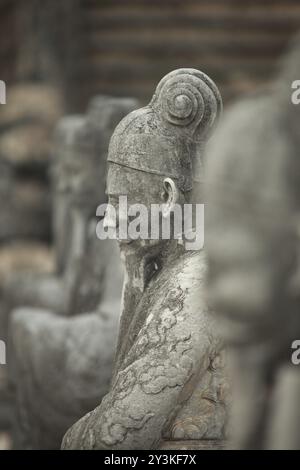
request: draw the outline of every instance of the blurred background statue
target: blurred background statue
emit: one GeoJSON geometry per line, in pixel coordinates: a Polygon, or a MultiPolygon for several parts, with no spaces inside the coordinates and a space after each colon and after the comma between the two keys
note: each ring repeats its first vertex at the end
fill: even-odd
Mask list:
{"type": "Polygon", "coordinates": [[[7,272],[2,284],[1,336],[5,339],[7,328],[7,316],[14,306],[27,305],[50,309],[62,314],[77,313],[88,310],[92,310],[98,305],[101,288],[101,274],[103,267],[98,249],[89,247],[88,238],[93,238],[93,228],[96,224],[95,217],[97,205],[106,201],[105,191],[106,157],[109,138],[113,128],[127,112],[135,107],[136,103],[134,99],[117,99],[101,96],[92,100],[86,117],[65,117],[58,126],[54,140],[52,177],[54,191],[53,198],[53,223],[55,260],[53,273],[42,273],[27,269],[25,274],[16,270],[7,272]],[[95,256],[99,258],[99,263],[92,262],[95,256]],[[87,255],[89,250],[96,251],[87,255]]]}
{"type": "Polygon", "coordinates": [[[300,146],[300,107],[294,104],[291,99],[293,82],[300,77],[300,42],[298,38],[283,61],[279,75],[270,93],[259,93],[240,102],[228,110],[206,154],[206,196],[207,200],[206,223],[206,247],[209,265],[207,284],[209,301],[216,314],[221,332],[226,342],[230,359],[232,386],[232,419],[231,428],[234,447],[246,449],[259,448],[300,448],[300,427],[292,417],[293,406],[297,417],[299,406],[299,370],[291,363],[292,343],[300,334],[299,302],[300,292],[299,236],[300,176],[299,150],[300,146]]]}
{"type": "Polygon", "coordinates": [[[96,205],[106,202],[105,187],[105,171],[108,141],[112,129],[120,119],[138,104],[132,99],[116,99],[99,96],[92,100],[86,116],[63,118],[56,132],[56,149],[54,170],[55,207],[56,236],[57,240],[58,272],[51,276],[32,276],[15,280],[10,289],[12,303],[24,306],[13,313],[11,336],[12,381],[15,387],[18,404],[15,440],[15,446],[22,448],[58,448],[63,435],[68,426],[98,403],[99,397],[106,391],[112,367],[112,361],[120,307],[121,289],[123,277],[116,242],[108,240],[101,242],[96,238],[96,205]],[[70,319],[60,318],[49,310],[71,317],[83,313],[97,312],[70,319]]]}

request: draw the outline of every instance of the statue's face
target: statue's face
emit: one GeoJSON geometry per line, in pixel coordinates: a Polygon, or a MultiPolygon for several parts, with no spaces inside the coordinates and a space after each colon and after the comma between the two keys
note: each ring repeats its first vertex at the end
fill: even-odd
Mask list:
{"type": "Polygon", "coordinates": [[[129,208],[137,204],[144,206],[149,230],[151,229],[150,210],[152,204],[161,204],[164,202],[163,181],[162,177],[124,167],[113,163],[109,163],[107,179],[107,192],[109,205],[105,217],[105,226],[117,230],[117,238],[123,249],[125,245],[143,246],[161,243],[159,240],[149,240],[141,238],[135,240],[130,237],[130,232],[125,240],[118,237],[118,230],[121,223],[126,225],[128,231],[130,223],[137,217],[130,215],[129,208]],[[120,204],[120,196],[127,196],[127,208],[122,204],[120,204]]]}

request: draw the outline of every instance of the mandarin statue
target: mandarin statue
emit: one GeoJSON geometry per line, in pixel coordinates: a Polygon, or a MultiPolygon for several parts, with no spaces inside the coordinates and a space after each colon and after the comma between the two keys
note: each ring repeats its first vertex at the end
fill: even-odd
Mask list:
{"type": "Polygon", "coordinates": [[[159,205],[159,227],[149,227],[160,234],[163,223],[169,220],[171,227],[175,226],[175,208],[194,203],[195,189],[202,180],[202,161],[205,144],[218,121],[222,106],[219,92],[213,81],[202,72],[192,69],[179,69],[170,73],[161,80],[149,105],[131,113],[120,122],[111,138],[108,157],[107,189],[109,201],[103,227],[116,232],[125,269],[122,310],[113,376],[109,392],[97,407],[70,428],[63,440],[62,449],[139,449],[164,448],[166,441],[223,440],[226,420],[227,385],[223,367],[222,346],[216,331],[213,315],[204,299],[204,285],[206,264],[203,250],[187,250],[185,236],[165,239],[161,236],[126,237],[121,234],[119,223],[130,227],[131,219],[119,204],[119,196],[127,197],[128,208],[136,204],[145,206],[149,215],[152,204],[159,205]]]}
{"type": "Polygon", "coordinates": [[[292,343],[300,336],[299,305],[300,282],[299,241],[300,174],[299,170],[300,122],[300,106],[292,103],[292,85],[300,75],[300,43],[298,39],[285,59],[279,75],[269,92],[257,94],[235,105],[228,111],[207,152],[206,185],[206,199],[209,207],[206,220],[206,244],[209,266],[207,284],[208,299],[216,314],[222,335],[227,345],[232,384],[231,446],[240,449],[299,449],[300,443],[299,406],[300,381],[299,368],[292,364],[292,343]]]}
{"type": "Polygon", "coordinates": [[[12,365],[11,379],[17,403],[15,421],[14,444],[16,448],[37,449],[56,449],[60,447],[61,440],[67,428],[84,414],[95,407],[108,389],[111,372],[120,308],[123,273],[115,240],[98,241],[96,234],[96,209],[98,204],[106,202],[105,187],[106,162],[109,133],[121,118],[137,106],[135,99],[117,99],[106,97],[98,97],[92,100],[86,117],[76,121],[76,128],[72,127],[72,134],[67,135],[69,121],[60,124],[58,132],[65,135],[64,157],[55,172],[61,183],[56,193],[57,200],[65,196],[64,204],[58,205],[55,214],[57,233],[63,220],[73,228],[68,236],[64,233],[59,238],[57,256],[63,272],[60,283],[64,296],[64,310],[49,309],[49,303],[35,308],[27,303],[12,312],[10,326],[11,359],[12,365]],[[67,184],[66,175],[70,175],[67,184]]]}

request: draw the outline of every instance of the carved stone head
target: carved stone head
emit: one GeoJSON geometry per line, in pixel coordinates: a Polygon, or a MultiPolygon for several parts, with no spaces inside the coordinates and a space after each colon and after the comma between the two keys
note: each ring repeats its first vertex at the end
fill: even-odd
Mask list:
{"type": "MultiPolygon", "coordinates": [[[[110,206],[114,208],[119,220],[125,217],[128,224],[130,218],[125,214],[119,214],[119,196],[127,196],[128,205],[143,204],[150,210],[150,204],[164,204],[163,218],[169,216],[175,204],[183,204],[190,201],[194,183],[202,179],[202,154],[203,146],[218,120],[222,106],[221,97],[213,81],[202,72],[192,69],[178,69],[165,76],[158,85],[151,101],[148,105],[129,114],[117,127],[111,139],[109,148],[107,188],[110,206]]],[[[105,226],[118,229],[109,207],[105,219],[105,226]]],[[[122,245],[133,242],[127,238],[122,245]]],[[[135,240],[140,244],[146,240],[135,240]]]]}

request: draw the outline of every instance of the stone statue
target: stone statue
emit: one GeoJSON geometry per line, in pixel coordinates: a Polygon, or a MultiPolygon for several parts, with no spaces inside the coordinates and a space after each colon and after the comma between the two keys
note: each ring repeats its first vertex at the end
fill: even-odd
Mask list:
{"type": "MultiPolygon", "coordinates": [[[[281,431],[276,433],[276,446],[272,430],[272,421],[279,423],[275,416],[291,416],[291,406],[285,400],[294,395],[291,390],[283,399],[282,390],[288,390],[283,384],[279,385],[281,401],[273,399],[278,381],[287,380],[289,384],[298,383],[289,370],[279,372],[286,367],[291,370],[291,343],[300,335],[299,306],[299,209],[300,197],[299,146],[300,107],[293,104],[291,98],[293,81],[300,77],[300,42],[298,41],[285,61],[280,74],[269,93],[259,93],[235,105],[227,113],[206,153],[206,198],[208,206],[206,213],[206,246],[209,266],[207,285],[208,298],[216,314],[222,335],[228,347],[232,386],[232,421],[230,426],[233,448],[254,449],[285,446],[295,448],[295,437],[300,445],[300,428],[298,423],[298,434],[288,442],[287,436],[291,434],[281,420],[281,431]],[[282,412],[281,407],[289,407],[286,414],[282,412]]],[[[299,407],[299,398],[293,405],[296,413],[299,407]]],[[[294,374],[300,374],[294,366],[294,374]]]]}
{"type": "Polygon", "coordinates": [[[44,308],[67,315],[91,311],[97,307],[101,290],[101,274],[103,267],[103,257],[98,248],[91,248],[88,238],[94,238],[97,205],[106,201],[105,190],[106,158],[109,139],[114,127],[126,113],[138,105],[134,99],[117,99],[106,96],[99,96],[92,99],[86,117],[80,116],[67,117],[62,119],[55,132],[52,170],[54,195],[53,201],[54,248],[56,253],[57,269],[53,276],[30,273],[12,276],[5,287],[6,295],[11,308],[24,305],[44,308]],[[100,259],[95,263],[95,257],[100,259]],[[88,254],[88,250],[95,251],[88,254]]]}
{"type": "MultiPolygon", "coordinates": [[[[74,188],[72,186],[77,162],[82,154],[82,149],[76,149],[82,141],[79,136],[82,131],[86,126],[84,116],[70,116],[61,119],[56,129],[53,148],[53,160],[52,169],[54,194],[53,199],[54,241],[54,249],[57,254],[57,266],[52,274],[47,273],[43,275],[34,272],[26,273],[14,273],[7,281],[4,291],[10,305],[10,309],[19,305],[27,305],[55,310],[60,313],[66,313],[68,296],[65,288],[67,273],[73,264],[72,259],[74,250],[72,240],[77,229],[75,225],[76,217],[73,212],[79,212],[78,219],[83,219],[84,209],[80,212],[75,204],[74,188]],[[64,243],[65,247],[63,254],[61,247],[64,243]]],[[[87,165],[94,168],[96,164],[96,158],[90,153],[85,152],[87,165]]],[[[94,187],[94,192],[90,201],[86,202],[88,212],[90,206],[96,207],[97,194],[94,187]]]]}
{"type": "Polygon", "coordinates": [[[119,314],[123,274],[115,241],[109,239],[102,243],[96,238],[96,206],[106,199],[104,188],[106,155],[110,128],[137,105],[134,99],[117,99],[106,97],[96,97],[91,103],[86,118],[80,117],[66,118],[59,126],[56,137],[60,143],[63,157],[58,163],[56,156],[54,171],[56,186],[56,200],[54,214],[58,265],[62,274],[44,280],[30,279],[22,290],[26,295],[25,306],[13,312],[10,330],[12,371],[11,379],[18,402],[15,430],[15,448],[58,448],[65,430],[83,414],[96,406],[100,397],[106,392],[111,372],[115,339],[119,314]],[[43,286],[37,300],[34,296],[34,291],[43,286]],[[29,302],[29,292],[32,287],[32,306],[29,302]]]}
{"type": "Polygon", "coordinates": [[[193,203],[194,188],[202,175],[202,160],[204,146],[218,119],[221,109],[221,98],[215,84],[202,72],[192,69],[179,69],[170,73],[161,80],[149,105],[128,115],[117,127],[111,139],[108,157],[107,187],[109,203],[103,226],[116,232],[125,268],[125,281],[123,291],[123,305],[112,385],[99,406],[85,416],[66,433],[62,445],[63,449],[146,449],[163,447],[166,440],[185,441],[207,439],[222,439],[226,417],[226,382],[223,369],[220,340],[216,334],[213,316],[205,301],[203,291],[206,267],[203,250],[194,251],[185,249],[184,236],[182,242],[174,237],[167,239],[160,237],[156,239],[121,237],[118,222],[130,226],[130,220],[119,205],[119,196],[127,196],[128,204],[144,204],[149,212],[152,204],[162,205],[160,212],[161,226],[163,220],[171,219],[175,204],[181,208],[187,203],[193,203]]]}

